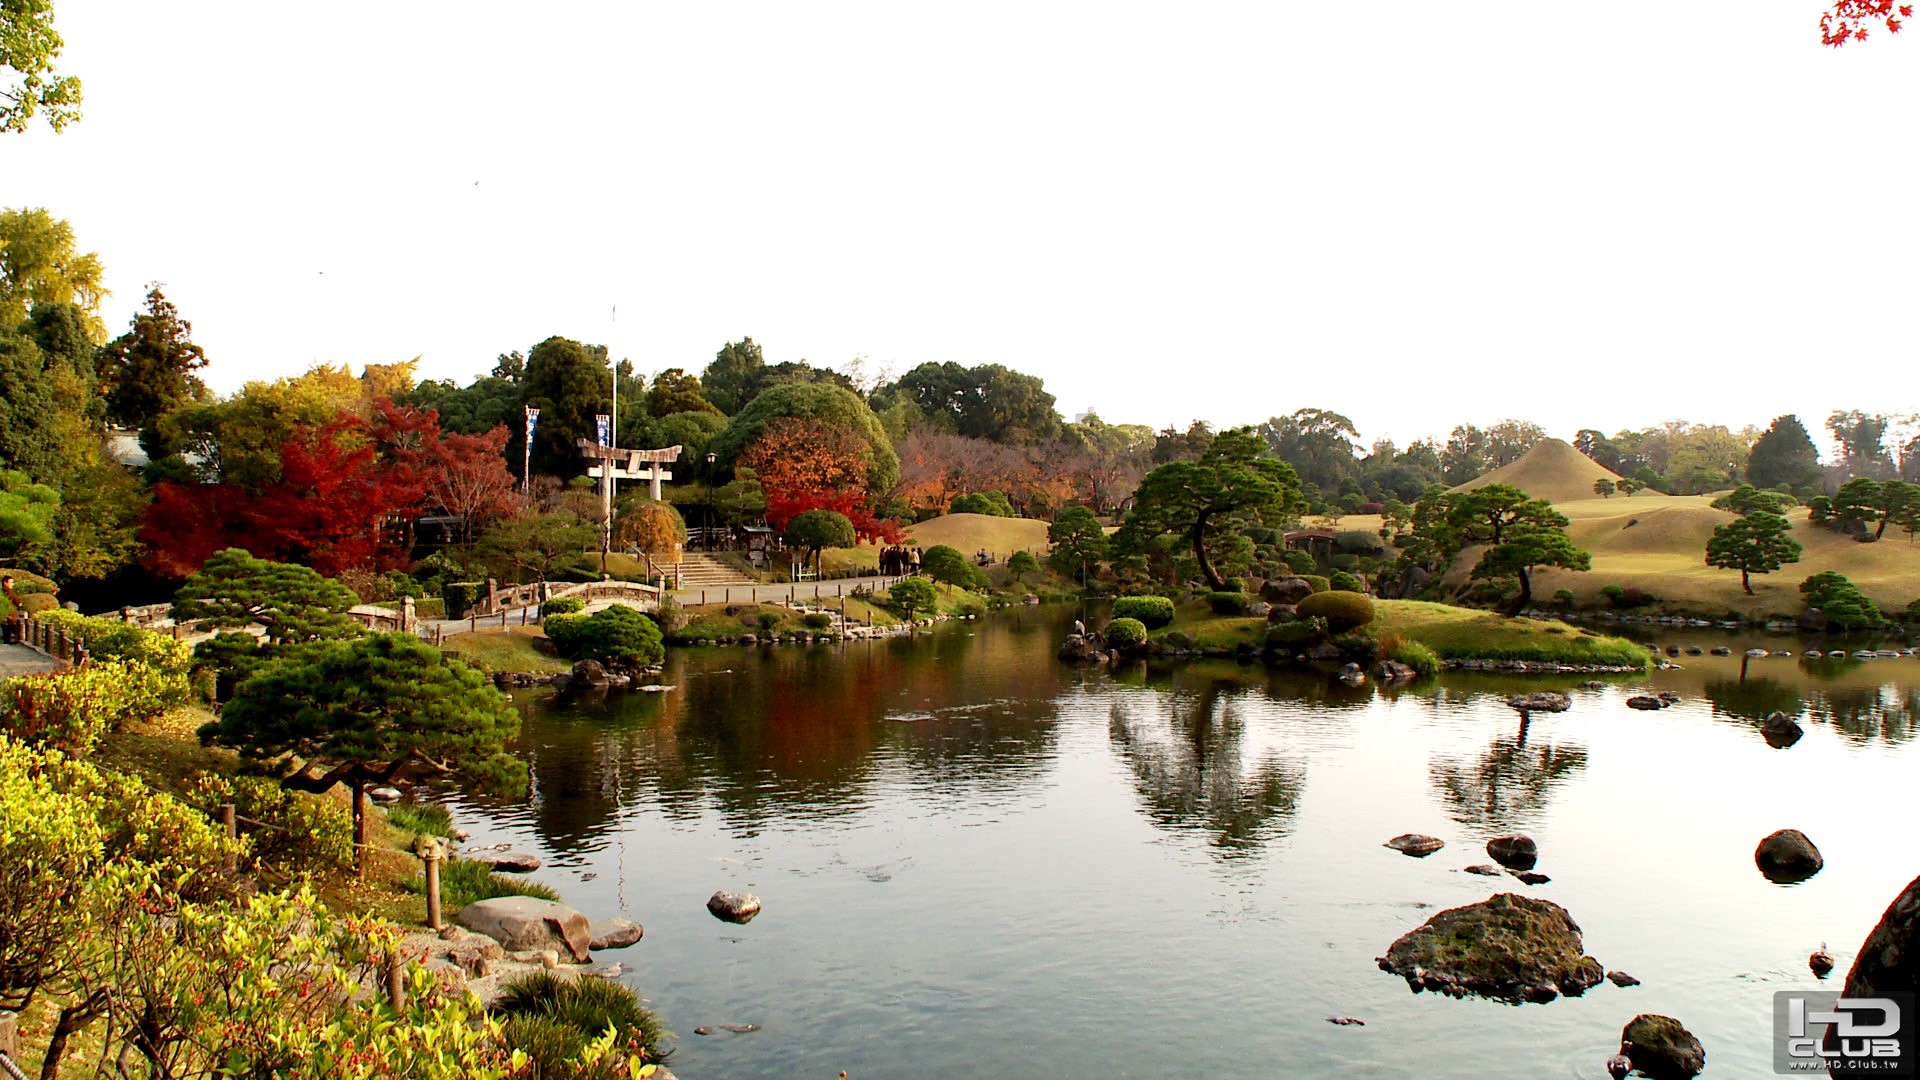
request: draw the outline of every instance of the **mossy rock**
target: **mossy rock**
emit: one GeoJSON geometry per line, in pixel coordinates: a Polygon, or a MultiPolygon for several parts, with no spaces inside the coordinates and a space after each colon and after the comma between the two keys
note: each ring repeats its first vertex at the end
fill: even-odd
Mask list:
{"type": "Polygon", "coordinates": [[[1641,1014],[1627,1024],[1622,1033],[1623,1050],[1635,1069],[1654,1080],[1687,1080],[1704,1070],[1706,1056],[1703,1045],[1674,1018],[1656,1014],[1641,1014]]]}
{"type": "Polygon", "coordinates": [[[1396,941],[1378,962],[1381,969],[1404,977],[1413,991],[1432,990],[1460,998],[1470,994],[1512,1003],[1549,1001],[1561,994],[1577,996],[1603,979],[1604,970],[1597,960],[1584,954],[1580,929],[1565,910],[1555,903],[1504,892],[1474,905],[1444,910],[1396,941]]]}

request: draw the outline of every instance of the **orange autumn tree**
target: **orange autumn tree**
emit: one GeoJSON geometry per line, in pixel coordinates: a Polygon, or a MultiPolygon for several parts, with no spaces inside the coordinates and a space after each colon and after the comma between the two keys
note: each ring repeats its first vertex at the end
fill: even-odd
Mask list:
{"type": "Polygon", "coordinates": [[[767,496],[767,520],[775,530],[783,530],[793,518],[810,509],[831,509],[849,517],[861,538],[898,541],[899,529],[891,522],[879,520],[867,503],[865,485],[868,473],[867,447],[856,434],[792,416],[773,419],[741,453],[735,464],[753,470],[767,496]]]}
{"type": "Polygon", "coordinates": [[[1844,46],[1850,41],[1865,41],[1869,35],[1869,28],[1883,24],[1889,33],[1899,33],[1905,19],[1912,18],[1913,8],[1911,4],[1898,4],[1891,0],[1836,0],[1820,18],[1822,43],[1834,47],[1844,46]]]}

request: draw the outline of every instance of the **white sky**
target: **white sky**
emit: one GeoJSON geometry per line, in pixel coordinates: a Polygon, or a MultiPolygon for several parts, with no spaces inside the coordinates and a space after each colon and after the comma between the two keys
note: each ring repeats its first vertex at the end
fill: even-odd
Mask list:
{"type": "Polygon", "coordinates": [[[106,260],[115,333],[158,279],[193,324],[217,390],[327,362],[422,360],[423,375],[466,379],[553,333],[611,345],[644,371],[702,367],[724,342],[751,334],[773,361],[996,362],[1043,377],[1065,415],[1093,406],[1112,423],[1250,422],[1308,405],[1346,412],[1368,438],[1442,434],[1456,422],[1526,417],[1560,436],[1682,419],[1739,426],[1796,410],[1816,434],[1828,409],[1920,410],[1915,207],[1920,31],[1833,51],[1818,45],[1819,0],[1490,5],[1454,3],[1302,4],[384,4],[363,6],[58,0],[64,70],[85,80],[86,118],[65,133],[0,137],[0,206],[47,206],[106,260]]]}

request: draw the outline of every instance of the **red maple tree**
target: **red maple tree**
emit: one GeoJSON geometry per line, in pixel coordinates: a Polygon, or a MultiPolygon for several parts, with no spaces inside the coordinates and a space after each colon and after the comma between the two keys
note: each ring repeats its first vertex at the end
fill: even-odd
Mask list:
{"type": "Polygon", "coordinates": [[[280,449],[281,479],[256,493],[234,485],[158,484],[139,537],[148,545],[147,565],[158,573],[177,578],[194,572],[217,551],[238,546],[262,558],[305,564],[331,577],[347,569],[387,570],[404,566],[412,549],[411,523],[423,514],[440,509],[472,525],[510,512],[516,504],[512,477],[504,462],[505,427],[479,436],[446,435],[439,430],[437,412],[398,406],[383,398],[368,421],[343,412],[323,427],[299,429],[280,449]]]}
{"type": "Polygon", "coordinates": [[[1836,0],[1822,15],[1820,21],[1822,43],[1834,47],[1844,46],[1850,41],[1865,41],[1869,35],[1869,29],[1876,24],[1884,25],[1889,33],[1899,33],[1905,19],[1912,18],[1913,8],[1911,4],[1896,4],[1894,0],[1836,0]]]}

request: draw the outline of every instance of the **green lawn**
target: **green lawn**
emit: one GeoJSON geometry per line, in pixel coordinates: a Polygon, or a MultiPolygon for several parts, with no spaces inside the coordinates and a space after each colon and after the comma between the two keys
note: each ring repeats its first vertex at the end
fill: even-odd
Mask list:
{"type": "Polygon", "coordinates": [[[526,626],[456,634],[446,637],[444,647],[460,654],[462,658],[491,672],[559,673],[571,670],[571,662],[540,651],[536,643],[545,641],[545,635],[537,626],[526,626]]]}
{"type": "MultiPolygon", "coordinates": [[[[1426,646],[1443,659],[1514,660],[1567,663],[1643,666],[1650,662],[1647,650],[1634,642],[1559,622],[1506,617],[1495,613],[1421,601],[1375,600],[1376,619],[1367,629],[1382,641],[1394,635],[1426,646]]],[[[1163,642],[1169,633],[1182,633],[1198,648],[1219,647],[1234,649],[1244,643],[1262,646],[1267,625],[1264,619],[1215,615],[1203,601],[1180,605],[1173,625],[1154,631],[1150,638],[1163,642]]]]}
{"type": "Polygon", "coordinates": [[[1521,660],[1571,663],[1646,666],[1650,655],[1645,648],[1633,642],[1556,621],[1511,618],[1495,613],[1421,601],[1375,600],[1376,618],[1371,628],[1379,638],[1393,633],[1425,645],[1443,659],[1521,660]]]}

